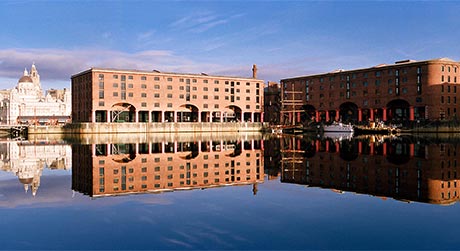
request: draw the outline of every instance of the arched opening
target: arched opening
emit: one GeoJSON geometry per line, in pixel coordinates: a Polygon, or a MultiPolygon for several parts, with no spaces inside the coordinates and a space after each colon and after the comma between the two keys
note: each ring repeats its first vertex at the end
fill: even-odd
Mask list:
{"type": "Polygon", "coordinates": [[[388,162],[396,165],[402,165],[406,164],[410,161],[411,157],[410,143],[412,143],[406,139],[403,138],[396,140],[394,140],[386,144],[386,146],[387,158],[388,162]]]}
{"type": "Polygon", "coordinates": [[[184,105],[180,106],[180,110],[177,111],[177,122],[198,122],[199,118],[198,117],[199,112],[197,107],[193,105],[189,104],[184,105]]]}
{"type": "Polygon", "coordinates": [[[225,115],[225,112],[223,117],[227,119],[227,122],[240,122],[242,119],[242,110],[240,107],[233,105],[229,105],[231,106],[225,107],[227,108],[231,111],[229,112],[225,115]]]}
{"type": "Polygon", "coordinates": [[[110,117],[111,121],[109,122],[116,122],[120,123],[127,122],[135,122],[136,112],[136,108],[132,105],[128,103],[119,103],[114,105],[113,105],[110,112],[111,116],[110,117]]]}
{"type": "Polygon", "coordinates": [[[341,104],[339,108],[340,109],[339,114],[339,119],[343,122],[354,122],[358,121],[358,106],[355,104],[350,102],[346,102],[346,103],[341,104]]]}
{"type": "Polygon", "coordinates": [[[387,120],[390,121],[394,122],[409,121],[410,119],[410,106],[408,102],[404,100],[400,99],[396,99],[398,100],[393,100],[387,104],[387,120]]]}
{"type": "Polygon", "coordinates": [[[130,162],[136,158],[136,150],[135,144],[112,144],[110,148],[110,155],[112,155],[112,160],[118,163],[126,163],[130,162]]]}
{"type": "Polygon", "coordinates": [[[340,154],[339,154],[341,158],[342,159],[346,161],[353,161],[357,159],[359,155],[359,151],[357,142],[344,140],[345,141],[341,141],[340,144],[339,151],[340,149],[340,154]]]}

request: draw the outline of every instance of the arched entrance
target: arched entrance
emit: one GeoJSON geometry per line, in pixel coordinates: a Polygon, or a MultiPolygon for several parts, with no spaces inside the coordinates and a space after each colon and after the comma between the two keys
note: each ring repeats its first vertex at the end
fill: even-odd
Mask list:
{"type": "Polygon", "coordinates": [[[339,116],[339,117],[342,122],[354,122],[358,121],[358,106],[355,104],[351,102],[348,102],[341,104],[339,108],[340,109],[339,116]]]}
{"type": "Polygon", "coordinates": [[[121,123],[126,122],[135,122],[136,118],[136,108],[132,105],[128,103],[118,103],[114,105],[113,105],[110,112],[110,122],[117,122],[121,123]]]}
{"type": "Polygon", "coordinates": [[[238,122],[243,120],[242,115],[242,111],[240,107],[233,105],[231,105],[227,107],[231,112],[224,113],[224,120],[226,119],[227,122],[238,122]]]}
{"type": "Polygon", "coordinates": [[[387,104],[387,120],[395,122],[408,121],[410,120],[410,107],[409,103],[405,100],[399,99],[395,100],[393,100],[387,104]]]}
{"type": "Polygon", "coordinates": [[[177,111],[177,122],[198,122],[199,118],[198,117],[199,111],[198,113],[198,109],[196,106],[189,104],[184,105],[180,106],[180,110],[177,111]]]}

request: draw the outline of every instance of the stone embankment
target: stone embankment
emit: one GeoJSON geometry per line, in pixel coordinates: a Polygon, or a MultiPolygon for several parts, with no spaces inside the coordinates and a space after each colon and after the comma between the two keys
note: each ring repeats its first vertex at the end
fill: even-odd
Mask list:
{"type": "Polygon", "coordinates": [[[244,122],[242,123],[78,123],[68,124],[64,126],[30,126],[28,132],[30,134],[99,134],[122,133],[171,133],[194,132],[249,132],[262,131],[266,125],[262,123],[253,122],[255,123],[244,122]]]}

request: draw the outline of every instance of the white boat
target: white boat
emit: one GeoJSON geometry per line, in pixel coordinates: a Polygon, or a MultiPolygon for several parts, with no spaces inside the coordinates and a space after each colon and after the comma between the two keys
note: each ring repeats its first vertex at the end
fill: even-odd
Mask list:
{"type": "Polygon", "coordinates": [[[352,139],[353,135],[353,132],[324,132],[321,138],[330,139],[336,142],[337,141],[348,140],[352,139]]]}
{"type": "Polygon", "coordinates": [[[323,132],[350,132],[350,133],[354,132],[353,126],[350,124],[344,124],[340,122],[333,122],[333,124],[329,125],[324,125],[323,128],[323,132]]]}

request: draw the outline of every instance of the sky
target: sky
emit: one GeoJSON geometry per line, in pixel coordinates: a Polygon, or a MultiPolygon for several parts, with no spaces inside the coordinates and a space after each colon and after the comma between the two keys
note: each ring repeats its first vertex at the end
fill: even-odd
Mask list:
{"type": "Polygon", "coordinates": [[[303,1],[273,0],[173,1],[169,0],[95,1],[41,1],[1,0],[0,8],[0,89],[13,88],[25,70],[35,63],[40,75],[43,89],[70,88],[70,76],[93,67],[164,71],[183,73],[201,73],[245,77],[252,77],[252,65],[257,64],[259,79],[278,82],[282,79],[304,75],[324,73],[339,69],[347,70],[370,67],[383,63],[388,64],[407,59],[422,60],[447,57],[456,61],[460,61],[460,1],[303,1]]]}

